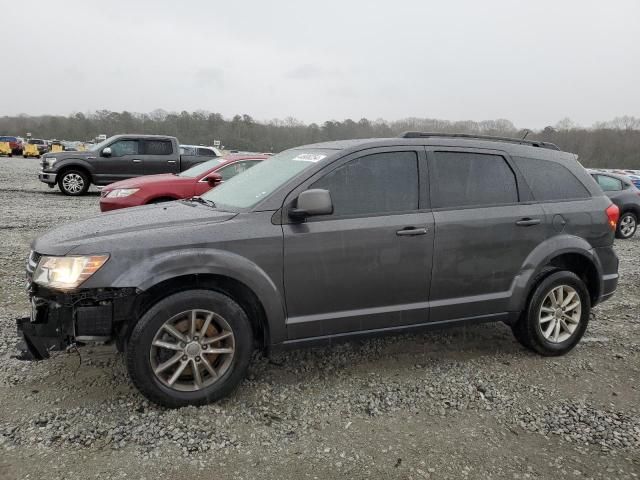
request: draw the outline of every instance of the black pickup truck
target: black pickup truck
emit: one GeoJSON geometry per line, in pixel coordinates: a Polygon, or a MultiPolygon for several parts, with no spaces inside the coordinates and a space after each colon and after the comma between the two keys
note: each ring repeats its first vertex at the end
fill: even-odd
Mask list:
{"type": "Polygon", "coordinates": [[[93,146],[87,152],[69,151],[45,154],[42,158],[39,179],[53,189],[56,184],[65,195],[77,196],[85,194],[91,184],[102,186],[121,180],[143,175],[166,173],[178,173],[215,156],[181,155],[178,139],[170,136],[122,134],[113,136],[93,146]]]}

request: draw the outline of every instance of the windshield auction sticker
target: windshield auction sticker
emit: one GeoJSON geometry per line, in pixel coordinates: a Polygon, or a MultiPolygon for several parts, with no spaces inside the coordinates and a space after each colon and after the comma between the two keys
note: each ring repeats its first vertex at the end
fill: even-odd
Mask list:
{"type": "Polygon", "coordinates": [[[300,154],[293,158],[292,160],[297,161],[302,161],[315,163],[321,160],[326,157],[326,155],[320,154],[310,154],[306,153],[304,154],[300,154]]]}

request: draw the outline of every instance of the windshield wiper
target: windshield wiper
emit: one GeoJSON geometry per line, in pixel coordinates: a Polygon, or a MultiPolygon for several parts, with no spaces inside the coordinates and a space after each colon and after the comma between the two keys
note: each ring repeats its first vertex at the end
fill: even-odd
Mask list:
{"type": "Polygon", "coordinates": [[[199,196],[195,196],[190,198],[182,200],[184,201],[203,204],[216,209],[216,205],[213,201],[205,199],[199,196]]]}

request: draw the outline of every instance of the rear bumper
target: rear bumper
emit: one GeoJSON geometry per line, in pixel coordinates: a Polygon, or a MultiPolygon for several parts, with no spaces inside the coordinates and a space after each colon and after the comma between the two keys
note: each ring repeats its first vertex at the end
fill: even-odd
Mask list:
{"type": "Polygon", "coordinates": [[[56,176],[58,176],[54,173],[48,173],[43,171],[39,171],[38,178],[41,182],[49,184],[55,184],[56,182],[56,176]]]}
{"type": "Polygon", "coordinates": [[[618,270],[619,264],[619,260],[612,246],[608,247],[599,247],[594,249],[594,253],[596,254],[600,262],[601,272],[601,283],[600,294],[597,303],[600,303],[607,300],[613,296],[617,287],[619,278],[618,270]]]}

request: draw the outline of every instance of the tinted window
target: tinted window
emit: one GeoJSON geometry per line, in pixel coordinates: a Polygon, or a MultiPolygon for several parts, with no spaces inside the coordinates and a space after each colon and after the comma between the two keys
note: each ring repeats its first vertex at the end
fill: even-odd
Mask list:
{"type": "Polygon", "coordinates": [[[546,201],[590,198],[589,192],[583,184],[565,167],[559,163],[545,160],[535,159],[520,157],[513,157],[514,162],[523,175],[532,192],[535,199],[539,201],[546,201]]]}
{"type": "Polygon", "coordinates": [[[613,177],[608,176],[604,175],[597,175],[596,178],[597,182],[604,191],[619,191],[623,189],[623,185],[622,181],[613,177]]]}
{"type": "Polygon", "coordinates": [[[253,166],[260,161],[240,161],[216,170],[216,173],[219,173],[222,177],[223,181],[225,181],[240,173],[241,173],[253,166]]]}
{"type": "Polygon", "coordinates": [[[119,157],[127,155],[134,155],[138,154],[138,140],[120,140],[110,145],[111,153],[111,157],[119,157]]]}
{"type": "Polygon", "coordinates": [[[434,159],[430,173],[431,181],[432,202],[434,208],[445,208],[480,205],[510,204],[518,201],[517,185],[515,175],[503,157],[495,155],[459,152],[434,152],[434,159]]]}
{"type": "Polygon", "coordinates": [[[391,152],[365,156],[351,161],[344,165],[334,170],[315,183],[311,188],[325,189],[330,191],[334,207],[334,215],[360,215],[407,211],[418,209],[419,199],[418,164],[416,152],[391,152]]]}
{"type": "Polygon", "coordinates": [[[144,154],[149,155],[171,155],[173,151],[171,142],[167,140],[144,140],[144,154]]]}
{"type": "Polygon", "coordinates": [[[198,148],[197,151],[197,155],[200,156],[215,157],[216,155],[214,151],[210,149],[204,148],[198,148]]]}

